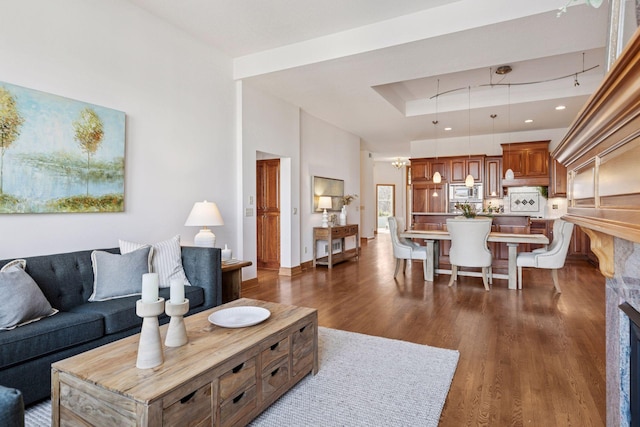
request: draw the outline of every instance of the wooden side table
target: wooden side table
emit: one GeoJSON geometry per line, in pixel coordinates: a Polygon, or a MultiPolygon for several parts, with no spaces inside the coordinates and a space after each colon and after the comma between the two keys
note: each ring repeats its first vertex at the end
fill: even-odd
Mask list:
{"type": "Polygon", "coordinates": [[[313,266],[320,265],[326,265],[331,269],[335,263],[359,256],[360,243],[359,240],[359,228],[357,224],[350,224],[352,225],[323,227],[313,227],[313,266]],[[328,241],[328,256],[317,258],[317,241],[328,241]],[[355,236],[356,244],[354,249],[345,250],[345,238],[350,236],[355,236]],[[341,240],[341,252],[333,254],[332,245],[334,240],[341,240]]]}
{"type": "Polygon", "coordinates": [[[242,277],[241,270],[244,267],[253,265],[251,261],[235,260],[231,260],[229,261],[222,261],[222,303],[226,303],[240,298],[242,277]]]}

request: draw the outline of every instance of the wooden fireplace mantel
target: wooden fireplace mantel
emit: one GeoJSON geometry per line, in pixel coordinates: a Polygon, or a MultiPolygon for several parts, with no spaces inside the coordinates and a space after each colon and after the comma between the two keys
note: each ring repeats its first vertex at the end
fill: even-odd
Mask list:
{"type": "Polygon", "coordinates": [[[609,278],[614,276],[614,237],[640,243],[640,32],[636,32],[599,87],[589,99],[572,124],[564,138],[552,153],[553,157],[567,167],[568,179],[568,212],[563,218],[580,226],[591,237],[591,249],[598,257],[602,274],[609,278]]]}

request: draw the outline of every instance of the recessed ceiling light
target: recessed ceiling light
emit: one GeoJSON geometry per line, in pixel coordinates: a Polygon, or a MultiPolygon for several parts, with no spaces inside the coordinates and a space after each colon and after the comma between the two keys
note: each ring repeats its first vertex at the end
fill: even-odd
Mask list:
{"type": "Polygon", "coordinates": [[[554,108],[557,110],[562,110],[566,109],[566,106],[562,105],[559,105],[554,108]]]}
{"type": "Polygon", "coordinates": [[[526,118],[525,123],[532,123],[533,121],[533,119],[527,119],[526,118]]]}
{"type": "Polygon", "coordinates": [[[450,127],[445,127],[444,130],[446,131],[450,131],[453,129],[450,127]]]}

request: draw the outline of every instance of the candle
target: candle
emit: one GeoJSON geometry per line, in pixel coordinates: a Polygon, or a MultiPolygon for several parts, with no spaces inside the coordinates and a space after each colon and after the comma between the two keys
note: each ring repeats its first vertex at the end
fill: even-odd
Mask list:
{"type": "Polygon", "coordinates": [[[184,285],[181,279],[171,279],[170,284],[170,304],[182,304],[185,298],[184,295],[184,285]]]}
{"type": "Polygon", "coordinates": [[[158,301],[159,292],[158,277],[158,273],[147,273],[142,275],[142,299],[141,297],[143,303],[154,303],[158,301]]]}

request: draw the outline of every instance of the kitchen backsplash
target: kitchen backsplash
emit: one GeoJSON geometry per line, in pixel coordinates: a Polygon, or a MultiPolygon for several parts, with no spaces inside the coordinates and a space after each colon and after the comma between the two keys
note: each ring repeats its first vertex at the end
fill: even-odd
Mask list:
{"type": "Polygon", "coordinates": [[[504,213],[514,213],[533,216],[531,217],[554,218],[558,218],[567,213],[567,202],[566,198],[551,198],[547,199],[542,196],[537,187],[510,187],[508,195],[501,199],[491,199],[485,200],[484,206],[486,211],[490,202],[492,209],[503,207],[504,213]]]}

